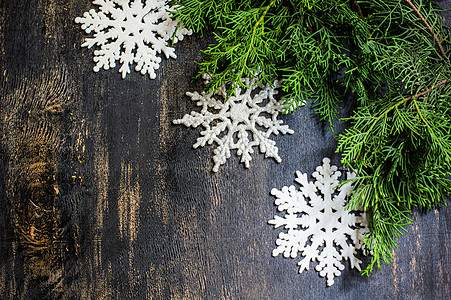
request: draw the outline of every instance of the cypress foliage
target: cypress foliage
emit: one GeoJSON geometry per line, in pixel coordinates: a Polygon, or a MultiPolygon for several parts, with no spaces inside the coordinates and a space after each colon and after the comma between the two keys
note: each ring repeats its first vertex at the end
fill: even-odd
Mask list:
{"type": "Polygon", "coordinates": [[[215,41],[204,52],[198,76],[207,73],[212,76],[207,89],[216,89],[223,83],[228,83],[231,92],[236,85],[244,85],[238,78],[255,76],[257,71],[262,82],[271,82],[275,77],[282,78],[283,99],[287,113],[295,111],[301,103],[311,101],[316,112],[333,127],[332,120],[338,115],[342,101],[356,101],[355,110],[348,120],[352,126],[337,136],[338,142],[337,152],[342,153],[342,163],[355,170],[358,175],[354,180],[354,194],[348,205],[354,209],[361,208],[369,214],[370,232],[363,241],[373,254],[371,262],[362,273],[368,276],[382,261],[389,262],[397,239],[401,236],[405,225],[411,223],[409,216],[415,208],[431,209],[444,204],[451,191],[451,66],[448,53],[451,48],[450,28],[442,24],[442,8],[435,2],[428,0],[308,0],[184,0],[174,15],[189,28],[199,33],[214,31],[215,41]]]}

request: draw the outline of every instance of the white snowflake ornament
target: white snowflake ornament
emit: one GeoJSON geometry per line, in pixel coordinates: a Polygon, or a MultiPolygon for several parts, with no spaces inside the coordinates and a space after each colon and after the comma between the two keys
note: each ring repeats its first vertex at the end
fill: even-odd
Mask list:
{"type": "MultiPolygon", "coordinates": [[[[231,150],[236,150],[246,168],[249,168],[254,146],[259,146],[260,152],[265,154],[266,158],[273,157],[277,162],[281,162],[275,142],[269,139],[270,134],[291,134],[295,133],[286,125],[282,125],[284,121],[278,120],[278,116],[283,110],[283,104],[274,98],[277,93],[276,88],[281,87],[277,80],[271,85],[257,85],[258,78],[243,78],[242,81],[249,89],[236,88],[234,96],[227,97],[226,86],[224,84],[214,92],[204,93],[185,93],[202,108],[200,112],[194,111],[180,119],[172,121],[176,124],[183,124],[188,127],[197,127],[201,125],[206,129],[200,132],[200,136],[193,146],[194,148],[215,142],[218,146],[214,150],[213,160],[215,164],[212,171],[217,172],[219,168],[231,155],[231,150]]],[[[208,80],[208,76],[204,74],[204,79],[208,80]]]]}
{"type": "MultiPolygon", "coordinates": [[[[342,263],[343,258],[350,261],[351,267],[360,270],[361,261],[356,257],[357,249],[364,249],[363,237],[368,231],[366,213],[352,212],[345,208],[352,189],[351,183],[347,183],[336,189],[335,188],[339,183],[338,179],[341,175],[336,166],[330,166],[329,158],[323,158],[323,165],[318,167],[312,175],[317,181],[308,183],[307,174],[297,171],[295,181],[302,186],[298,191],[295,186],[285,187],[281,190],[273,189],[270,193],[276,197],[275,203],[278,207],[278,211],[285,211],[284,217],[275,216],[273,220],[268,221],[276,228],[283,226],[288,232],[281,232],[276,242],[277,248],[273,250],[273,257],[282,254],[286,258],[296,258],[298,252],[304,257],[299,263],[299,273],[309,269],[310,262],[316,259],[319,263],[315,268],[322,277],[327,277],[327,286],[334,285],[334,277],[340,276],[345,267],[342,263]]],[[[355,178],[355,174],[347,172],[347,179],[355,178]]]]}
{"type": "Polygon", "coordinates": [[[174,44],[183,39],[184,35],[191,35],[192,31],[180,26],[179,21],[171,19],[169,11],[176,9],[167,5],[168,1],[156,0],[113,0],[94,0],[93,4],[100,6],[100,12],[92,9],[81,17],[76,18],[75,22],[83,24],[80,27],[88,33],[94,32],[94,37],[86,39],[82,46],[90,48],[97,44],[101,48],[94,51],[96,65],[93,69],[96,73],[102,68],[107,69],[115,67],[118,60],[122,65],[119,71],[124,79],[130,71],[130,64],[136,63],[135,70],[144,74],[148,73],[152,80],[156,77],[155,70],[159,68],[161,58],[156,55],[163,52],[167,58],[176,58],[174,47],[168,46],[168,40],[173,39],[174,44]]]}

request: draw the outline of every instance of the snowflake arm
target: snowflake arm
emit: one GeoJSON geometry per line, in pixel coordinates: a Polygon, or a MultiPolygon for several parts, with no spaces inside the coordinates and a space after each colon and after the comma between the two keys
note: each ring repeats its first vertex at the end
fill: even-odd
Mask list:
{"type": "MultiPolygon", "coordinates": [[[[340,276],[345,267],[341,261],[349,259],[351,267],[360,270],[361,261],[357,257],[357,250],[363,247],[363,237],[368,231],[366,215],[363,213],[359,214],[346,209],[347,198],[351,195],[352,185],[349,181],[337,189],[336,187],[339,183],[338,179],[341,175],[336,166],[331,166],[329,158],[324,158],[322,166],[317,167],[316,171],[311,175],[317,180],[313,182],[308,182],[307,174],[297,171],[295,181],[302,186],[298,191],[295,186],[285,187],[281,190],[273,189],[270,193],[276,197],[275,205],[279,206],[277,210],[286,212],[284,217],[275,216],[269,223],[275,227],[284,227],[288,232],[281,232],[276,242],[277,247],[273,251],[273,257],[281,254],[285,257],[295,258],[299,252],[303,258],[299,263],[299,273],[309,269],[310,262],[319,261],[314,270],[319,272],[320,276],[327,278],[327,286],[334,285],[334,277],[340,276]],[[309,203],[305,199],[310,199],[309,203]]],[[[347,173],[348,179],[354,178],[355,174],[347,173]]]]}
{"type": "Polygon", "coordinates": [[[196,143],[193,146],[193,148],[204,147],[207,143],[211,145],[214,141],[215,142],[221,146],[223,145],[222,141],[217,137],[220,132],[222,132],[226,126],[226,124],[222,123],[219,124],[211,128],[209,124],[205,122],[203,124],[207,130],[201,131],[201,137],[198,138],[196,143]]]}
{"type": "Polygon", "coordinates": [[[144,6],[142,0],[94,0],[93,4],[99,6],[100,12],[92,9],[81,17],[76,18],[75,22],[82,24],[81,28],[88,34],[93,33],[94,37],[86,39],[82,46],[90,48],[97,45],[101,48],[94,51],[94,60],[96,64],[93,69],[96,73],[101,69],[115,68],[117,60],[122,64],[119,71],[124,79],[130,71],[130,66],[136,63],[135,70],[148,75],[153,80],[156,76],[155,72],[159,67],[161,60],[157,55],[162,52],[168,58],[176,58],[175,49],[167,44],[170,39],[175,43],[183,39],[184,35],[191,35],[192,31],[178,25],[179,21],[171,19],[169,13],[176,8],[167,6],[168,1],[154,0],[146,0],[144,6]]]}
{"type": "MultiPolygon", "coordinates": [[[[259,146],[260,152],[264,154],[266,158],[273,157],[277,162],[281,162],[275,142],[270,139],[271,135],[295,133],[286,125],[282,125],[283,121],[277,118],[284,108],[274,97],[277,92],[276,88],[281,87],[276,80],[273,87],[269,84],[262,86],[257,86],[258,78],[242,78],[243,83],[250,89],[244,89],[237,87],[233,96],[227,97],[225,83],[215,91],[198,93],[186,93],[198,106],[202,107],[201,111],[185,115],[182,119],[174,120],[173,124],[183,124],[188,127],[196,127],[202,125],[205,130],[201,131],[200,135],[193,147],[205,146],[214,142],[218,145],[214,151],[213,158],[214,164],[213,171],[217,172],[220,166],[225,163],[230,156],[231,150],[235,150],[245,167],[249,168],[255,146],[259,146]],[[257,94],[252,97],[252,91],[259,90],[257,94]],[[222,98],[221,101],[215,98],[222,98]]],[[[208,76],[204,77],[208,81],[208,76]]]]}

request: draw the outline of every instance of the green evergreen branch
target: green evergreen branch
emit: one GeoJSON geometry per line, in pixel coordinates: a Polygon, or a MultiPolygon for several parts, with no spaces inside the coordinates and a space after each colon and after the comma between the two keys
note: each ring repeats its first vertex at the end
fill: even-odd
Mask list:
{"type": "Polygon", "coordinates": [[[341,152],[343,164],[357,171],[358,177],[353,180],[354,194],[348,205],[354,209],[361,208],[368,214],[370,231],[364,238],[365,245],[373,254],[369,266],[361,273],[368,275],[384,261],[388,263],[392,258],[397,239],[406,231],[404,227],[411,223],[410,214],[418,207],[429,209],[442,205],[451,193],[451,65],[446,52],[451,47],[450,28],[441,24],[441,14],[444,10],[430,0],[185,0],[173,15],[196,32],[213,31],[215,40],[204,52],[198,76],[207,73],[212,76],[208,89],[214,89],[226,82],[231,96],[237,87],[246,88],[239,78],[260,75],[260,82],[267,83],[279,76],[282,80],[283,99],[287,114],[299,108],[300,104],[311,103],[316,112],[333,127],[332,122],[338,115],[342,101],[353,101],[356,109],[348,119],[350,127],[338,135],[337,152],[341,152]]]}
{"type": "Polygon", "coordinates": [[[275,4],[276,0],[272,0],[268,6],[266,6],[266,7],[260,18],[255,24],[253,30],[253,35],[254,35],[258,27],[258,25],[262,24],[264,27],[264,23],[263,21],[270,8],[275,4]]]}
{"type": "Polygon", "coordinates": [[[421,13],[416,7],[410,0],[405,0],[409,5],[415,12],[420,18],[427,28],[431,33],[433,36],[438,46],[443,57],[447,58],[446,55],[446,53],[440,41],[434,32],[433,28],[432,28],[426,20],[421,13]]]}

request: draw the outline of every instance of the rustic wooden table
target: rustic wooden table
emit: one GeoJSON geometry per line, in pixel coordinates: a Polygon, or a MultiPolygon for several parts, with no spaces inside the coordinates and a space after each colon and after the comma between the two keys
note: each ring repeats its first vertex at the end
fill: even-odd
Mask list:
{"type": "MultiPolygon", "coordinates": [[[[447,207],[427,213],[416,213],[413,218],[415,223],[400,241],[391,265],[384,265],[369,278],[362,277],[348,266],[332,287],[326,287],[326,280],[313,270],[298,275],[296,260],[270,256],[279,231],[266,223],[277,213],[269,190],[292,184],[296,169],[310,174],[326,155],[338,164],[333,135],[308,107],[283,118],[296,134],[275,137],[283,161],[279,164],[254,152],[251,168],[246,170],[235,155],[216,173],[212,173],[212,147],[191,149],[200,130],[171,125],[173,121],[196,108],[184,92],[200,90],[201,85],[190,80],[197,70],[194,61],[201,59],[199,50],[204,49],[208,42],[198,36],[191,36],[176,45],[177,60],[163,59],[155,81],[134,71],[123,80],[117,70],[93,72],[93,50],[79,47],[86,36],[74,19],[93,7],[91,0],[0,0],[0,122],[1,126],[0,209],[0,299],[451,299],[450,274],[451,210],[447,207]]],[[[344,124],[336,122],[336,133],[343,129],[344,124]]],[[[442,5],[451,7],[451,1],[442,1],[442,5]]]]}

